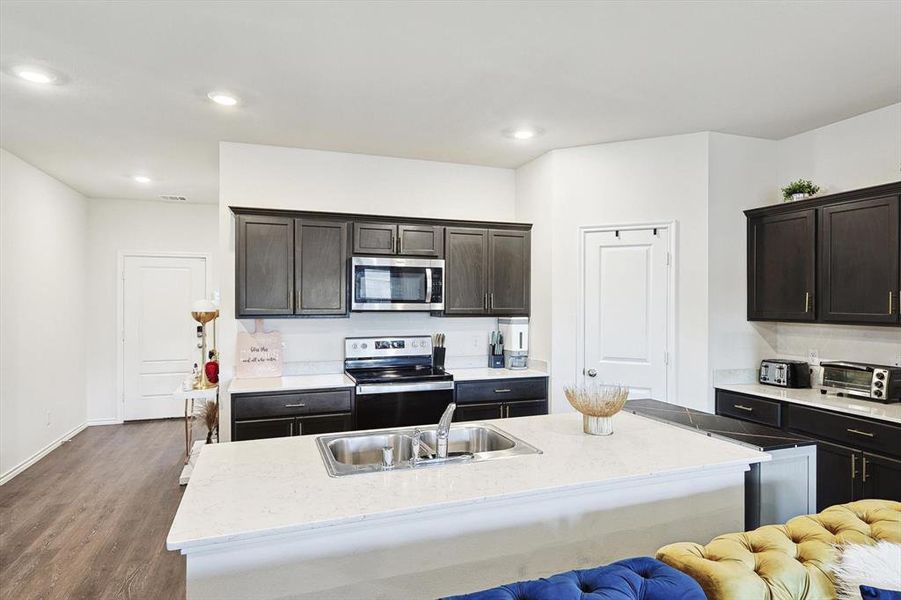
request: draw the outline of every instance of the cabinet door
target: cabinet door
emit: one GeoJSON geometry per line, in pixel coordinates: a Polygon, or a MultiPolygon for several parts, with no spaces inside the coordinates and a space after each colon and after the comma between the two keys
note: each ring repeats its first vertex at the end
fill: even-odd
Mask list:
{"type": "Polygon", "coordinates": [[[821,209],[821,229],[820,244],[821,256],[819,278],[821,283],[820,314],[822,320],[830,322],[864,322],[899,323],[898,297],[899,291],[899,198],[894,196],[828,206],[821,209]]]}
{"type": "Polygon", "coordinates": [[[337,221],[320,221],[312,219],[297,219],[295,223],[296,273],[295,272],[296,290],[295,315],[319,315],[342,316],[347,315],[348,244],[347,239],[348,223],[337,221]]]}
{"type": "Polygon", "coordinates": [[[351,413],[344,413],[342,414],[334,414],[300,417],[296,419],[294,435],[314,435],[353,430],[353,421],[351,413]]]}
{"type": "Polygon", "coordinates": [[[817,512],[821,511],[832,505],[850,502],[858,497],[858,487],[862,462],[861,452],[844,447],[817,441],[817,512]]]}
{"type": "Polygon", "coordinates": [[[527,316],[529,312],[530,288],[530,232],[524,231],[489,230],[489,307],[491,314],[507,316],[522,315],[527,316]]]}
{"type": "Polygon", "coordinates": [[[508,418],[513,417],[517,417],[539,415],[543,415],[547,414],[547,400],[537,400],[535,401],[527,401],[511,402],[506,404],[505,412],[504,416],[508,418]]]}
{"type": "Polygon", "coordinates": [[[430,257],[439,258],[444,256],[444,228],[439,226],[419,225],[398,225],[398,250],[400,255],[430,257]]]}
{"type": "Polygon", "coordinates": [[[235,421],[233,431],[233,441],[238,441],[273,438],[280,437],[288,437],[294,434],[294,418],[277,418],[275,419],[266,419],[242,421],[235,421]]]}
{"type": "Polygon", "coordinates": [[[815,263],[816,217],[813,209],[785,214],[763,216],[748,219],[748,320],[775,320],[814,321],[816,312],[815,297],[815,263]]]}
{"type": "Polygon", "coordinates": [[[862,489],[861,499],[870,498],[901,501],[901,461],[863,452],[861,469],[862,489]]]}
{"type": "Polygon", "coordinates": [[[454,413],[453,422],[473,421],[486,420],[502,418],[505,412],[503,403],[486,403],[462,405],[458,405],[454,413]]]}
{"type": "Polygon", "coordinates": [[[483,315],[488,313],[488,230],[467,228],[446,228],[445,269],[445,315],[483,315]]]}
{"type": "Polygon", "coordinates": [[[367,254],[392,255],[396,253],[397,240],[397,225],[385,223],[362,223],[358,222],[354,224],[353,245],[354,254],[367,254]]]}
{"type": "Polygon", "coordinates": [[[294,218],[284,217],[237,215],[236,220],[236,316],[241,317],[291,315],[294,311],[294,218]]]}

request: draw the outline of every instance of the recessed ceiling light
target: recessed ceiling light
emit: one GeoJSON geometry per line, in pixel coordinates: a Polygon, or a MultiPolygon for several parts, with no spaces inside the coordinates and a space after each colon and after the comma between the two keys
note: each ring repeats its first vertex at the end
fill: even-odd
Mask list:
{"type": "Polygon", "coordinates": [[[505,136],[513,139],[522,141],[531,139],[543,133],[542,129],[530,127],[518,127],[505,130],[503,133],[505,136]]]}
{"type": "Polygon", "coordinates": [[[20,78],[33,83],[42,84],[50,84],[57,80],[56,75],[42,69],[40,69],[33,67],[23,66],[15,69],[14,72],[20,78]]]}
{"type": "Polygon", "coordinates": [[[143,184],[148,184],[152,181],[149,177],[141,175],[135,175],[137,176],[133,176],[133,180],[138,183],[143,184]]]}
{"type": "Polygon", "coordinates": [[[239,100],[238,98],[230,94],[222,92],[215,91],[209,93],[208,96],[209,99],[218,104],[225,106],[234,106],[238,104],[239,100]]]}

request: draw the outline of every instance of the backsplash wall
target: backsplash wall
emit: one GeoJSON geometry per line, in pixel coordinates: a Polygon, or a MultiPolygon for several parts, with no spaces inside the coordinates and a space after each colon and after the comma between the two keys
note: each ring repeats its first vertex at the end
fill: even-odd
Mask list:
{"type": "Polygon", "coordinates": [[[808,351],[816,350],[820,361],[839,360],[847,360],[892,365],[901,365],[901,329],[890,327],[779,323],[777,327],[776,340],[776,351],[780,357],[808,360],[808,351]]]}
{"type": "MultiPolygon", "coordinates": [[[[433,317],[426,313],[374,313],[353,313],[345,319],[272,319],[263,321],[263,330],[268,331],[280,331],[284,347],[284,375],[297,375],[338,373],[343,371],[345,337],[428,335],[440,332],[446,334],[446,366],[450,368],[487,367],[488,341],[491,331],[497,328],[497,318],[449,318],[433,317]]],[[[255,327],[254,320],[238,320],[238,331],[254,332],[255,327]]]]}

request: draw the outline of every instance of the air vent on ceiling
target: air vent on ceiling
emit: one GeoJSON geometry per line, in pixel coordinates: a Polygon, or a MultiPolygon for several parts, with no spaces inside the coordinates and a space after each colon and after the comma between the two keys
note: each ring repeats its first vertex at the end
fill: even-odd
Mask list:
{"type": "Polygon", "coordinates": [[[186,196],[174,195],[159,195],[160,199],[164,201],[175,202],[186,202],[187,200],[186,196]]]}

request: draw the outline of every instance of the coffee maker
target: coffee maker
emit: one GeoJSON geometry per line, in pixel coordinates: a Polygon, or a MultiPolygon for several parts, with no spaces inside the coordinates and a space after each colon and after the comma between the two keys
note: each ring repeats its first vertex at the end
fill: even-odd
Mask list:
{"type": "Polygon", "coordinates": [[[528,369],[528,342],[529,319],[525,317],[498,318],[498,325],[504,341],[504,356],[506,369],[528,369]]]}

